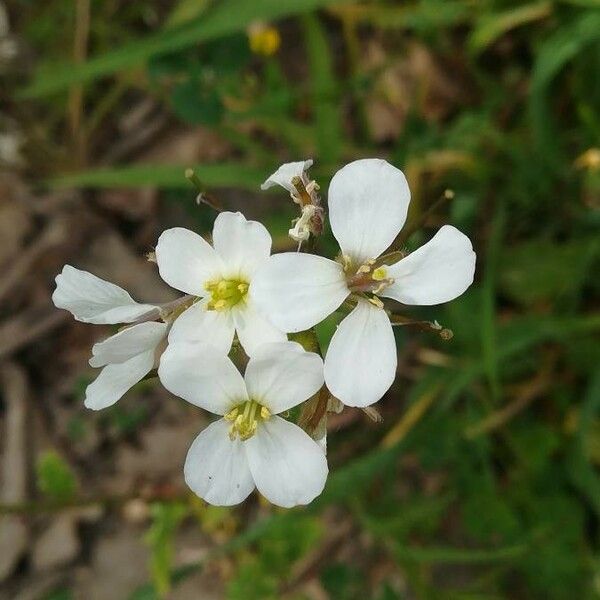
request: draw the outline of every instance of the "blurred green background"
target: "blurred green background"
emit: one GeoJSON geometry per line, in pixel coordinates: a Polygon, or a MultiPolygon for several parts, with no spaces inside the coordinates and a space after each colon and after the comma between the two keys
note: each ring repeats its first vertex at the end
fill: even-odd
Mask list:
{"type": "MultiPolygon", "coordinates": [[[[78,598],[224,598],[228,600],[581,599],[600,598],[600,315],[598,311],[600,195],[600,3],[596,0],[513,1],[507,0],[336,1],[318,0],[46,0],[14,0],[0,4],[0,159],[3,175],[0,219],[3,239],[19,238],[0,262],[11,293],[3,302],[0,353],[4,371],[0,426],[10,427],[9,368],[24,375],[29,390],[28,417],[39,424],[27,430],[30,482],[19,498],[4,494],[0,522],[17,518],[29,528],[21,552],[0,583],[0,597],[63,600],[78,598]],[[180,224],[209,234],[215,212],[194,202],[195,192],[182,173],[192,165],[206,189],[223,206],[262,220],[271,230],[277,251],[292,247],[286,233],[296,209],[284,192],[260,193],[259,184],[283,161],[311,158],[325,199],[330,176],[346,162],[365,156],[384,157],[407,174],[413,194],[409,223],[414,223],[449,188],[455,197],[434,212],[407,245],[416,248],[447,222],[468,233],[478,254],[476,284],[449,305],[409,310],[410,318],[437,320],[455,333],[451,341],[409,327],[397,328],[399,367],[397,382],[378,405],[384,422],[372,423],[362,412],[348,408],[329,422],[330,479],[322,496],[306,509],[279,510],[254,497],[235,509],[211,508],[186,494],[179,473],[188,446],[207,418],[146,381],[100,416],[81,409],[82,391],[93,375],[85,363],[90,344],[106,333],[51,314],[52,277],[67,261],[132,287],[137,300],[154,301],[152,286],[130,280],[139,263],[127,257],[150,251],[161,229],[180,224]],[[40,537],[84,499],[100,513],[77,517],[69,530],[74,551],[40,568],[40,537]],[[14,318],[37,333],[14,342],[14,318]],[[172,462],[156,475],[154,458],[172,454],[172,462]],[[63,236],[38,246],[55,222],[63,236]],[[15,281],[15,264],[34,253],[15,281]],[[55,319],[39,332],[37,318],[55,319]]],[[[335,251],[330,235],[319,248],[325,254],[335,251]]]]}

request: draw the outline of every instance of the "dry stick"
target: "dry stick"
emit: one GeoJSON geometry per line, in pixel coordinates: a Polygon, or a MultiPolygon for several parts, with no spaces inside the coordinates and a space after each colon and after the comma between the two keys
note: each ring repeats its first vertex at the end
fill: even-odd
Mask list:
{"type": "Polygon", "coordinates": [[[4,503],[0,504],[0,515],[23,514],[28,514],[37,515],[37,514],[58,512],[75,508],[81,508],[93,506],[101,506],[106,509],[117,508],[132,501],[142,501],[147,503],[158,502],[186,502],[190,497],[190,492],[166,493],[158,493],[140,494],[139,492],[134,494],[129,494],[110,496],[104,496],[93,498],[82,498],[78,497],[67,500],[59,501],[39,501],[4,503]]]}
{"type": "Polygon", "coordinates": [[[58,311],[53,308],[50,312],[36,320],[33,325],[29,325],[30,320],[29,315],[31,311],[24,311],[12,319],[7,322],[0,324],[0,340],[4,340],[0,344],[0,359],[13,353],[56,328],[69,319],[70,315],[65,311],[58,311]]]}
{"type": "Polygon", "coordinates": [[[223,211],[222,207],[212,194],[208,193],[205,186],[201,181],[193,169],[189,168],[185,172],[185,177],[198,191],[198,195],[195,201],[199,204],[203,203],[219,213],[223,211]]]}
{"type": "Polygon", "coordinates": [[[419,217],[412,224],[410,223],[403,229],[397,237],[393,245],[395,247],[402,247],[414,233],[422,227],[426,223],[430,216],[436,212],[444,203],[454,198],[454,192],[450,190],[445,190],[441,197],[439,198],[419,217]]]}
{"type": "Polygon", "coordinates": [[[65,229],[62,224],[57,224],[56,222],[51,224],[45,229],[37,240],[27,247],[14,264],[10,268],[8,272],[0,281],[0,302],[28,273],[33,263],[41,257],[48,249],[62,241],[65,235],[65,229]]]}
{"type": "MultiPolygon", "coordinates": [[[[3,437],[5,442],[2,470],[2,479],[3,483],[0,498],[3,502],[17,504],[22,503],[26,496],[27,457],[26,448],[27,417],[26,412],[27,381],[24,371],[15,364],[5,363],[0,372],[0,378],[7,410],[7,415],[3,437]]],[[[12,515],[2,517],[0,512],[0,581],[11,574],[20,558],[27,548],[28,532],[26,525],[18,516],[12,515]]]]}
{"type": "Polygon", "coordinates": [[[547,364],[538,374],[533,381],[528,383],[514,401],[508,404],[502,408],[492,413],[477,423],[469,427],[465,431],[465,436],[470,439],[474,438],[499,428],[525,409],[531,402],[538,398],[550,387],[552,380],[550,376],[556,360],[550,360],[547,364]]]}

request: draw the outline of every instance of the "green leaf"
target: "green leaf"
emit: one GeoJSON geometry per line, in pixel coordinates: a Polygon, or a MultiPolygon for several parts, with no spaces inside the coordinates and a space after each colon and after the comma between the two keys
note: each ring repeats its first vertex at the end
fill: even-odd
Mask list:
{"type": "MultiPolygon", "coordinates": [[[[91,59],[82,65],[64,64],[49,70],[39,71],[31,84],[20,93],[21,97],[37,97],[63,90],[73,84],[85,82],[145,63],[151,57],[181,49],[196,44],[209,41],[244,29],[252,22],[258,20],[273,20],[297,14],[309,12],[333,2],[329,0],[255,0],[251,2],[244,0],[221,0],[216,2],[200,17],[187,22],[178,27],[172,27],[91,59]]],[[[336,0],[337,5],[349,0],[336,0]]]]}
{"type": "Polygon", "coordinates": [[[312,14],[304,17],[303,21],[304,25],[310,70],[310,77],[312,96],[312,106],[314,113],[314,127],[320,161],[325,164],[337,164],[342,151],[342,136],[340,106],[339,101],[336,97],[336,83],[327,36],[317,16],[312,14]]]}
{"type": "MultiPolygon", "coordinates": [[[[77,173],[63,175],[48,181],[48,185],[53,188],[68,188],[79,187],[102,188],[159,187],[164,188],[179,188],[193,190],[189,182],[184,176],[185,170],[191,165],[157,165],[141,164],[122,167],[94,169],[77,173]]],[[[238,163],[215,163],[192,166],[202,182],[208,188],[231,187],[253,191],[258,191],[267,174],[274,170],[273,165],[260,168],[238,163]]]]}
{"type": "Polygon", "coordinates": [[[553,7],[552,2],[546,1],[542,1],[512,8],[500,14],[485,14],[475,27],[469,38],[468,43],[470,50],[475,53],[479,53],[507,32],[515,28],[531,22],[539,20],[550,15],[553,7]]]}
{"type": "Polygon", "coordinates": [[[187,513],[187,507],[179,503],[157,503],[152,506],[152,513],[153,521],[145,537],[146,542],[150,545],[151,553],[150,569],[155,588],[162,597],[169,591],[171,584],[171,571],[173,555],[173,539],[181,522],[187,513]]]}
{"type": "Polygon", "coordinates": [[[557,145],[550,125],[551,121],[548,98],[549,86],[554,79],[566,65],[571,60],[591,44],[600,40],[600,11],[589,10],[582,14],[572,22],[564,25],[559,29],[541,45],[532,71],[529,104],[529,111],[536,143],[540,150],[548,151],[557,145]]]}
{"type": "Polygon", "coordinates": [[[600,243],[595,239],[582,239],[559,244],[548,240],[530,240],[511,247],[503,248],[501,264],[500,283],[503,293],[513,300],[526,306],[541,302],[554,302],[562,297],[570,295],[578,291],[595,258],[597,258],[600,250],[600,243]]]}
{"type": "Polygon", "coordinates": [[[69,465],[60,455],[53,451],[47,451],[38,458],[36,467],[37,483],[38,488],[49,500],[59,502],[67,501],[74,497],[77,490],[77,480],[69,465]]]}

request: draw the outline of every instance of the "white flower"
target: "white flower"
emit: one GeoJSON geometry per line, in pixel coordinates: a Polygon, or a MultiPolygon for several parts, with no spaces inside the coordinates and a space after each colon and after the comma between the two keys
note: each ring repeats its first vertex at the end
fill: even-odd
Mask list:
{"type": "Polygon", "coordinates": [[[247,294],[248,288],[255,271],[269,256],[271,248],[271,237],[263,225],[254,221],[247,221],[241,213],[222,212],[218,215],[213,227],[213,247],[195,232],[181,228],[168,229],[161,234],[156,249],[156,258],[160,274],[164,281],[176,289],[195,296],[198,300],[177,318],[169,333],[169,343],[188,342],[208,342],[223,354],[229,353],[235,331],[246,352],[250,356],[262,343],[285,341],[287,336],[277,329],[255,309],[247,294]]]}
{"type": "Polygon", "coordinates": [[[89,362],[91,367],[104,367],[98,377],[86,388],[85,407],[95,410],[100,410],[114,404],[134,385],[143,379],[155,366],[157,362],[157,348],[166,335],[168,324],[156,322],[143,322],[124,329],[92,347],[92,357],[89,362]]]}
{"type": "Polygon", "coordinates": [[[298,192],[292,181],[296,177],[308,184],[309,183],[305,172],[312,166],[313,162],[310,158],[306,160],[282,164],[273,174],[269,176],[261,186],[262,191],[268,189],[276,185],[278,185],[286,189],[295,200],[298,192]]]}
{"type": "MultiPolygon", "coordinates": [[[[166,335],[168,324],[155,322],[143,322],[122,330],[109,338],[93,346],[90,366],[103,368],[99,376],[86,389],[85,406],[97,410],[110,406],[116,402],[134,385],[150,372],[155,364],[157,347],[166,335]]],[[[128,323],[145,318],[156,318],[160,316],[160,307],[153,305],[136,303],[127,292],[118,286],[67,264],[56,278],[57,286],[52,298],[57,307],[69,310],[77,320],[89,323],[102,324],[128,323]]]]}
{"type": "Polygon", "coordinates": [[[329,215],[332,231],[341,247],[343,264],[319,256],[295,253],[285,253],[272,256],[255,276],[250,289],[250,296],[275,325],[286,332],[302,331],[314,326],[338,308],[351,293],[358,299],[356,306],[339,326],[330,343],[325,361],[325,381],[331,393],[346,405],[365,407],[379,400],[391,385],[395,377],[397,357],[392,325],[378,296],[393,298],[405,304],[434,305],[454,299],[465,291],[474,280],[475,254],[468,238],[452,226],[443,226],[429,242],[405,258],[391,265],[386,264],[385,256],[379,258],[397,236],[406,219],[410,197],[407,181],[401,171],[381,159],[364,159],[348,164],[336,173],[329,188],[329,215]]]}
{"type": "Polygon", "coordinates": [[[301,207],[301,216],[292,222],[293,227],[287,232],[294,241],[301,243],[308,240],[311,234],[316,236],[321,235],[324,225],[324,214],[318,194],[319,187],[317,183],[309,178],[307,172],[314,162],[308,158],[308,160],[282,164],[260,187],[265,190],[275,185],[279,185],[288,191],[293,201],[301,207]]]}
{"type": "Polygon", "coordinates": [[[285,507],[308,503],[322,492],[328,472],[324,451],[300,427],[277,416],[306,400],[320,389],[323,383],[323,363],[318,355],[304,351],[299,344],[291,341],[264,345],[249,359],[244,378],[229,359],[209,344],[170,344],[161,357],[159,374],[162,384],[170,391],[191,403],[223,417],[202,431],[192,444],[186,459],[184,472],[187,485],[207,502],[217,505],[232,505],[243,501],[255,488],[272,503],[285,507]]]}
{"type": "Polygon", "coordinates": [[[56,287],[52,297],[55,306],[68,310],[76,320],[87,323],[100,324],[131,323],[154,312],[159,315],[159,308],[154,305],[136,303],[125,290],[88,272],[77,269],[69,265],[65,265],[61,273],[55,277],[56,287]]]}

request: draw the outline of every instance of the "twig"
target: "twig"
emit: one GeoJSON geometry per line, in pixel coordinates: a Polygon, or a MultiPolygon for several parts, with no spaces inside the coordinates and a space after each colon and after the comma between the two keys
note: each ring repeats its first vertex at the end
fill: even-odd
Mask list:
{"type": "Polygon", "coordinates": [[[499,428],[509,421],[522,411],[537,398],[539,398],[550,386],[552,382],[551,374],[555,363],[555,360],[550,360],[532,381],[528,382],[517,396],[514,401],[509,403],[502,408],[492,413],[477,423],[467,428],[464,433],[467,438],[471,439],[479,436],[499,428]]]}
{"type": "Polygon", "coordinates": [[[70,315],[65,311],[59,311],[54,309],[37,319],[31,326],[32,314],[39,311],[34,309],[24,311],[12,319],[7,322],[0,324],[0,359],[13,353],[56,328],[69,319],[70,315]]]}
{"type": "Polygon", "coordinates": [[[138,493],[109,496],[103,496],[95,498],[75,498],[59,501],[53,501],[49,500],[7,503],[0,504],[0,515],[23,514],[37,514],[58,512],[75,508],[81,508],[93,506],[101,506],[107,509],[117,508],[132,501],[142,501],[147,503],[158,502],[186,502],[190,497],[190,492],[180,492],[176,493],[162,492],[143,494],[138,493]]]}
{"type": "MultiPolygon", "coordinates": [[[[26,410],[27,382],[24,371],[14,363],[6,363],[0,372],[3,394],[7,407],[6,430],[4,434],[5,444],[2,468],[3,484],[1,495],[2,501],[10,503],[22,503],[26,496],[26,483],[27,469],[26,446],[27,419],[26,410]]],[[[2,517],[0,512],[0,582],[12,572],[26,549],[28,541],[28,529],[21,519],[14,515],[9,515],[2,517]]]]}
{"type": "Polygon", "coordinates": [[[40,258],[48,249],[57,244],[65,237],[65,230],[63,222],[53,222],[42,233],[37,240],[27,247],[14,264],[10,268],[8,272],[0,280],[0,301],[20,282],[22,278],[28,274],[34,262],[40,258]]]}
{"type": "Polygon", "coordinates": [[[400,420],[386,435],[381,442],[381,446],[388,448],[396,445],[403,439],[422,417],[437,397],[441,390],[442,386],[438,384],[426,392],[415,402],[410,406],[404,415],[400,420]]]}

